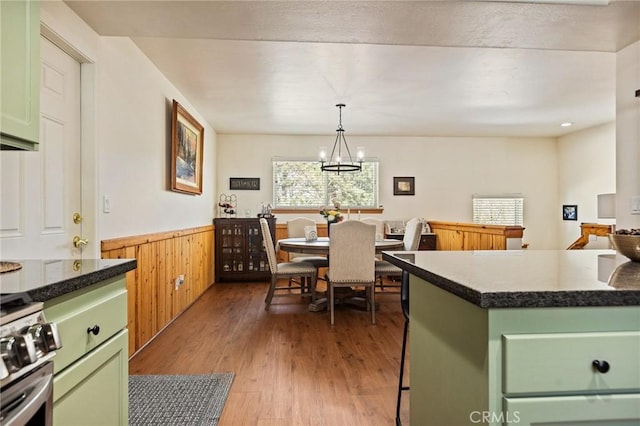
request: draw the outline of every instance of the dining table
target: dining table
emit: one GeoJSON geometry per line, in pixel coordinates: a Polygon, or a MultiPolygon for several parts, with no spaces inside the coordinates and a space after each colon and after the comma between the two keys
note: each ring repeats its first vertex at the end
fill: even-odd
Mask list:
{"type": "MultiPolygon", "coordinates": [[[[330,237],[319,237],[314,240],[308,241],[302,237],[297,238],[287,238],[278,240],[276,244],[276,250],[280,250],[297,253],[329,255],[330,237]]],[[[401,250],[405,247],[403,241],[394,239],[382,239],[375,241],[375,247],[376,253],[380,253],[384,251],[401,250]]]]}
{"type": "MultiPolygon", "coordinates": [[[[330,237],[319,237],[313,240],[307,240],[303,237],[296,238],[287,238],[278,240],[275,249],[289,252],[298,253],[320,255],[328,255],[330,246],[330,237]]],[[[394,239],[379,239],[375,241],[375,250],[377,254],[385,251],[404,250],[404,245],[403,241],[394,239]]],[[[309,310],[316,312],[326,309],[327,305],[327,296],[318,298],[314,302],[310,303],[309,310]]],[[[354,302],[353,294],[350,294],[340,299],[345,303],[358,307],[362,307],[362,303],[359,302],[360,297],[356,297],[354,302]]]]}

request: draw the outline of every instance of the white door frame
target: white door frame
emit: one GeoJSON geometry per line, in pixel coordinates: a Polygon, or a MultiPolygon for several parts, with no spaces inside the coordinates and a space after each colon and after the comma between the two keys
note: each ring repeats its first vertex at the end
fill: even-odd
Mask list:
{"type": "Polygon", "coordinates": [[[96,65],[93,60],[84,54],[46,23],[41,21],[41,35],[49,40],[80,63],[81,97],[80,103],[81,163],[81,205],[83,218],[82,227],[82,237],[88,240],[88,244],[83,248],[82,259],[101,258],[98,224],[98,157],[96,119],[97,102],[96,95],[96,65]]]}

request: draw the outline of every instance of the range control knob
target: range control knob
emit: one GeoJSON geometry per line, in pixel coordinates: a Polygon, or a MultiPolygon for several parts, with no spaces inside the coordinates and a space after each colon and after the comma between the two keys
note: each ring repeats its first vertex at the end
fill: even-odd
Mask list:
{"type": "Polygon", "coordinates": [[[62,347],[56,324],[52,323],[40,323],[29,326],[22,332],[31,336],[34,342],[37,351],[44,354],[53,351],[62,347]]]}
{"type": "Polygon", "coordinates": [[[37,354],[33,338],[28,334],[24,335],[16,336],[10,336],[0,339],[0,353],[4,362],[5,366],[9,372],[13,372],[17,371],[21,368],[34,362],[37,360],[37,354]]]}

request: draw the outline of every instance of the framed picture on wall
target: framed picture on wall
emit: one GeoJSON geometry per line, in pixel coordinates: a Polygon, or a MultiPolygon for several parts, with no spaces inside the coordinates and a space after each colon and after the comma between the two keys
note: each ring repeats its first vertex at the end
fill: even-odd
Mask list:
{"type": "Polygon", "coordinates": [[[203,156],[204,128],[198,121],[175,100],[173,100],[172,109],[171,144],[171,165],[170,188],[173,191],[197,195],[202,194],[202,178],[203,156]]]}
{"type": "Polygon", "coordinates": [[[578,206],[576,205],[563,205],[563,209],[562,213],[563,217],[563,220],[573,220],[573,221],[577,220],[577,214],[578,206]]]}
{"type": "Polygon", "coordinates": [[[229,190],[260,190],[260,178],[242,178],[231,177],[229,180],[229,190]]]}
{"type": "Polygon", "coordinates": [[[393,179],[394,191],[394,195],[415,195],[415,177],[394,177],[393,179]]]}

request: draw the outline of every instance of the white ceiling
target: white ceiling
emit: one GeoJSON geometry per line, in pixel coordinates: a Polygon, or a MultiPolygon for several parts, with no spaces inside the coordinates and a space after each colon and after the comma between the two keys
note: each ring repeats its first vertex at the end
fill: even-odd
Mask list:
{"type": "Polygon", "coordinates": [[[612,1],[606,6],[469,1],[136,1],[64,1],[99,34],[105,36],[129,36],[219,133],[294,134],[334,134],[338,123],[337,103],[344,103],[343,120],[346,135],[471,136],[555,136],[615,120],[615,52],[640,39],[640,1],[612,1]],[[559,126],[564,120],[576,123],[568,130],[559,126]]]}

